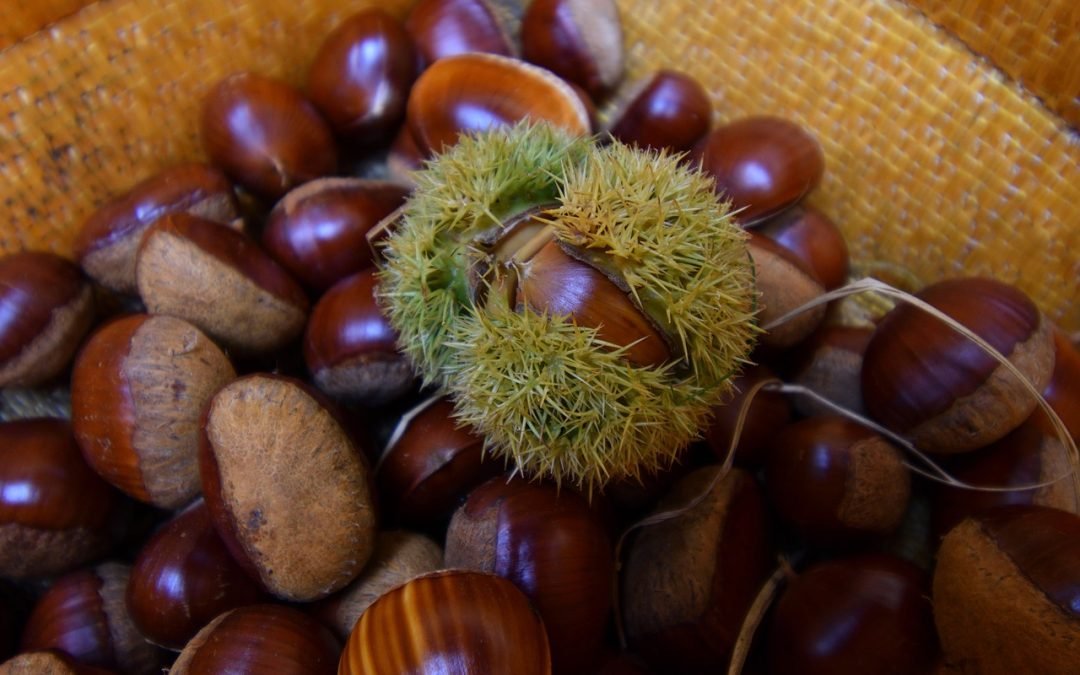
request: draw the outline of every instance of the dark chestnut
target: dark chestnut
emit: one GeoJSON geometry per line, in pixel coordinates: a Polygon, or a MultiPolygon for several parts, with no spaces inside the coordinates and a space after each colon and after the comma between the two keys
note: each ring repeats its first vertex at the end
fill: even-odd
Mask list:
{"type": "Polygon", "coordinates": [[[472,490],[505,470],[503,463],[490,457],[484,458],[483,439],[453,418],[453,404],[448,398],[440,398],[406,414],[382,455],[376,470],[376,480],[386,508],[403,524],[422,528],[447,521],[454,511],[472,490]]]}
{"type": "Polygon", "coordinates": [[[1070,342],[1066,334],[1059,329],[1054,329],[1055,358],[1054,368],[1049,382],[1041,393],[1062,420],[1066,428],[1075,440],[1080,441],[1080,350],[1070,342]]]}
{"type": "Polygon", "coordinates": [[[75,242],[77,257],[84,271],[102,286],[122,293],[133,294],[137,292],[135,273],[136,252],[143,233],[158,218],[173,212],[185,212],[224,224],[233,224],[239,217],[239,207],[230,181],[220,170],[201,164],[183,164],[160,171],[102,205],[82,225],[75,242]]]}
{"type": "Polygon", "coordinates": [[[769,499],[780,517],[814,542],[828,544],[849,544],[871,536],[888,534],[899,526],[907,508],[911,493],[911,478],[900,451],[878,434],[857,423],[835,415],[825,415],[800,420],[781,430],[770,442],[765,474],[765,482],[769,499]]]}
{"type": "Polygon", "coordinates": [[[29,419],[0,423],[0,576],[11,578],[47,577],[66,572],[104,553],[115,539],[112,531],[123,506],[122,495],[97,475],[85,462],[68,422],[58,419],[29,419]]]}
{"type": "MultiPolygon", "coordinates": [[[[783,428],[793,417],[792,405],[787,396],[777,391],[760,390],[756,394],[748,410],[735,451],[735,461],[740,465],[751,467],[759,466],[764,460],[766,447],[771,438],[783,428]]],[[[762,382],[780,379],[771,369],[763,365],[753,365],[741,372],[733,381],[733,397],[712,409],[713,418],[704,435],[704,441],[720,462],[726,459],[743,403],[750,390],[762,382]]]]}
{"type": "Polygon", "coordinates": [[[511,43],[487,0],[420,0],[412,8],[405,22],[405,27],[419,51],[424,65],[429,65],[440,59],[470,52],[482,52],[508,56],[512,55],[511,43]]]}
{"type": "MultiPolygon", "coordinates": [[[[792,383],[804,386],[845,409],[860,414],[864,412],[861,379],[863,357],[874,332],[871,326],[851,326],[825,322],[793,351],[788,377],[792,383]]],[[[797,395],[792,398],[795,409],[804,416],[832,413],[824,404],[803,395],[797,395]]]]}
{"type": "Polygon", "coordinates": [[[627,97],[627,103],[611,116],[613,120],[609,132],[612,137],[625,143],[645,148],[664,149],[674,152],[688,152],[708,131],[711,123],[712,103],[707,93],[695,79],[681,72],[664,69],[639,82],[627,97]]]}
{"type": "Polygon", "coordinates": [[[401,396],[412,388],[416,380],[411,363],[396,349],[397,335],[375,300],[376,273],[374,269],[368,269],[341,280],[325,293],[312,310],[304,336],[304,359],[317,387],[332,397],[359,401],[369,404],[385,403],[401,396]]]}
{"type": "Polygon", "coordinates": [[[234,609],[220,615],[201,630],[186,645],[169,672],[173,675],[195,675],[205,673],[273,673],[280,675],[334,675],[342,647],[327,628],[297,609],[281,605],[259,604],[234,609]]]}
{"type": "Polygon", "coordinates": [[[294,277],[313,291],[322,292],[345,277],[372,265],[372,251],[366,240],[367,232],[402,204],[410,191],[407,186],[391,182],[352,178],[324,178],[310,182],[289,192],[272,210],[262,234],[263,247],[294,277]]]}
{"type": "Polygon", "coordinates": [[[608,592],[614,571],[613,550],[605,525],[583,497],[565,486],[560,489],[550,484],[531,483],[519,477],[511,479],[496,477],[474,490],[452,519],[447,534],[445,560],[447,566],[488,572],[510,580],[532,600],[547,629],[554,669],[561,673],[582,673],[595,664],[600,654],[611,602],[608,592]]]}
{"type": "Polygon", "coordinates": [[[142,547],[132,567],[126,594],[127,607],[134,624],[148,640],[163,647],[179,651],[202,628],[221,613],[234,608],[259,602],[264,595],[258,586],[231,556],[215,530],[204,502],[200,501],[176,516],[159,529],[142,547]]]}
{"type": "Polygon", "coordinates": [[[624,69],[623,32],[618,8],[614,0],[531,0],[522,19],[521,30],[522,54],[525,60],[548,69],[566,80],[579,86],[593,98],[599,100],[612,91],[621,80],[624,69]]]}
{"type": "Polygon", "coordinates": [[[118,670],[129,675],[147,675],[160,672],[163,656],[160,650],[145,640],[133,624],[125,604],[125,593],[130,571],[128,566],[108,561],[91,569],[74,572],[57,579],[39,599],[32,610],[22,636],[22,651],[57,649],[88,665],[118,670]]]}
{"type": "MultiPolygon", "coordinates": [[[[865,352],[861,377],[864,403],[871,416],[895,432],[907,435],[922,450],[944,453],[968,452],[996,441],[1023,422],[1036,407],[1036,399],[1005,367],[967,338],[937,318],[909,303],[900,303],[880,321],[865,352]]],[[[966,277],[942,281],[922,289],[916,296],[974,332],[1012,362],[1039,392],[1047,386],[1054,368],[1054,346],[1051,325],[1027,296],[1013,286],[988,278],[966,277]]]]}
{"type": "Polygon", "coordinates": [[[411,174],[422,167],[427,155],[424,151],[420,150],[407,124],[400,128],[391,145],[387,157],[387,170],[392,179],[406,185],[414,185],[414,180],[411,174]]]}
{"type": "Polygon", "coordinates": [[[110,675],[113,671],[86,665],[80,663],[63,652],[55,649],[49,649],[22,653],[0,664],[0,675],[110,675]]]}
{"type": "Polygon", "coordinates": [[[232,75],[222,80],[209,91],[203,100],[201,118],[201,135],[207,153],[213,162],[239,183],[266,199],[275,200],[299,184],[334,173],[337,167],[337,151],[331,130],[312,103],[292,87],[278,80],[247,72],[232,75]]]}
{"type": "Polygon", "coordinates": [[[717,192],[732,201],[733,207],[741,210],[736,218],[748,226],[774,215],[796,204],[819,184],[825,169],[824,154],[816,139],[804,128],[789,120],[767,116],[755,116],[732,121],[715,129],[696,146],[692,158],[701,165],[702,170],[715,178],[717,192]]]}
{"type": "MultiPolygon", "coordinates": [[[[750,231],[749,236],[749,251],[755,266],[755,281],[759,292],[757,322],[764,327],[823,294],[825,290],[815,275],[793,253],[756,231],[750,231]]],[[[824,321],[826,308],[823,304],[794,316],[784,323],[770,328],[759,338],[759,345],[764,348],[774,350],[790,348],[810,335],[824,321]]]]}
{"type": "Polygon", "coordinates": [[[820,563],[791,579],[776,604],[765,641],[768,671],[772,675],[802,674],[807,675],[862,675],[869,673],[904,675],[924,675],[938,654],[924,572],[908,561],[887,554],[865,554],[820,563]]]}
{"type": "Polygon", "coordinates": [[[69,365],[80,342],[91,327],[94,317],[94,304],[91,286],[78,267],[70,261],[48,252],[25,251],[0,257],[0,387],[18,386],[29,387],[45,384],[62,373],[69,365]]]}
{"type": "Polygon", "coordinates": [[[1003,507],[964,521],[945,537],[938,553],[933,580],[933,612],[947,664],[958,672],[1003,675],[1026,673],[1057,675],[1075,674],[1080,658],[1080,516],[1046,507],[1028,505],[1003,507]]]}
{"type": "Polygon", "coordinates": [[[845,238],[835,223],[819,210],[807,205],[799,205],[763,222],[759,228],[760,232],[793,253],[811,270],[826,290],[833,290],[847,282],[849,270],[849,252],[845,238]]]}
{"type": "Polygon", "coordinates": [[[410,37],[398,20],[381,9],[369,8],[349,17],[335,28],[323,42],[310,67],[308,77],[308,94],[339,137],[363,146],[385,145],[403,120],[408,93],[417,72],[418,55],[410,37]]]}

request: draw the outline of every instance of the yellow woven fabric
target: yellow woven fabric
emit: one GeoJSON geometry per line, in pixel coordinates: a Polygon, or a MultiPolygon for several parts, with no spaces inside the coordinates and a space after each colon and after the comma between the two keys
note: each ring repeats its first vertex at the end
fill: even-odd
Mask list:
{"type": "Polygon", "coordinates": [[[915,6],[923,10],[931,20],[951,31],[978,53],[984,55],[999,68],[1023,84],[1074,127],[1080,128],[1080,3],[1075,0],[908,0],[915,6]]]}
{"type": "MultiPolygon", "coordinates": [[[[632,77],[663,67],[681,68],[701,80],[713,96],[720,121],[755,112],[783,115],[808,126],[821,140],[827,156],[827,177],[812,201],[836,219],[848,236],[856,258],[904,264],[925,281],[962,273],[991,275],[1024,288],[1070,332],[1080,329],[1078,246],[1080,242],[1080,147],[1062,120],[914,8],[898,0],[730,0],[703,2],[621,0],[632,77]]],[[[299,84],[322,36],[341,19],[367,3],[360,0],[106,0],[5,51],[0,68],[0,250],[42,246],[69,254],[74,231],[98,203],[164,165],[203,156],[198,143],[196,113],[202,93],[221,76],[242,68],[280,76],[299,84]]],[[[402,15],[411,1],[385,0],[378,4],[402,15]]]]}

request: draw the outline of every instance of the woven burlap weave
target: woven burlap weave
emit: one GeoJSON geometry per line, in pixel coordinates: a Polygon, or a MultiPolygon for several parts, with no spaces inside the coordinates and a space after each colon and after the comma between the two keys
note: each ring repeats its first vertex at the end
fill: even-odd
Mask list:
{"type": "MultiPolygon", "coordinates": [[[[812,201],[836,219],[850,239],[856,259],[900,263],[926,281],[962,273],[990,275],[1020,285],[1069,331],[1080,330],[1078,246],[1080,242],[1080,145],[1062,118],[988,60],[972,52],[977,40],[962,41],[936,26],[918,8],[898,0],[732,0],[701,2],[624,0],[619,3],[625,24],[631,78],[661,67],[680,68],[701,80],[712,94],[719,121],[753,113],[781,114],[807,126],[821,141],[827,155],[828,175],[812,201]]],[[[323,36],[345,16],[370,3],[353,0],[100,0],[4,51],[0,63],[0,251],[36,246],[70,254],[74,232],[98,203],[163,166],[202,156],[196,122],[200,97],[215,80],[234,70],[249,69],[303,83],[306,67],[323,36]]],[[[1047,85],[1072,86],[1075,69],[1033,88],[1050,104],[1047,85]]],[[[1068,7],[1071,0],[1012,3],[1012,7],[1068,7]]],[[[403,16],[410,0],[385,0],[377,4],[403,16]]],[[[937,2],[920,2],[932,15],[937,2]]],[[[1062,88],[1066,102],[1076,94],[1062,88]]]]}

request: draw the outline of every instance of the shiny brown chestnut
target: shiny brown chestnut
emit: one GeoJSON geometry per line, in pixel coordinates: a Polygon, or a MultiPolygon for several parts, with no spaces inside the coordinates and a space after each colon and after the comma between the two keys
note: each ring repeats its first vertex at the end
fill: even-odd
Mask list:
{"type": "Polygon", "coordinates": [[[512,583],[498,576],[465,570],[445,570],[418,577],[388,592],[375,601],[360,618],[347,641],[338,666],[338,675],[399,675],[403,673],[451,672],[455,673],[512,673],[516,675],[552,675],[552,663],[544,625],[524,594],[512,583]]]}
{"type": "Polygon", "coordinates": [[[0,387],[18,386],[31,387],[44,384],[61,374],[70,363],[80,342],[92,325],[94,317],[93,293],[90,284],[74,263],[49,252],[24,251],[0,257],[0,350],[0,387]]]}
{"type": "Polygon", "coordinates": [[[204,502],[199,501],[163,525],[141,548],[132,566],[126,593],[126,604],[133,623],[144,637],[155,644],[173,650],[181,650],[195,634],[221,613],[245,605],[255,604],[265,597],[258,585],[249,577],[232,557],[214,528],[204,502]]]}
{"type": "Polygon", "coordinates": [[[337,167],[337,150],[331,130],[312,103],[292,87],[278,80],[243,71],[226,77],[209,90],[202,103],[200,132],[205,149],[212,162],[223,170],[234,180],[264,198],[275,200],[299,184],[334,173],[337,167]]]}
{"type": "Polygon", "coordinates": [[[362,614],[382,595],[414,578],[442,568],[443,552],[440,546],[426,536],[402,530],[381,531],[377,536],[373,552],[362,572],[349,586],[317,603],[313,608],[314,614],[328,625],[339,638],[347,639],[362,614]]]}
{"type": "Polygon", "coordinates": [[[366,269],[339,281],[323,295],[312,310],[303,339],[304,360],[315,384],[320,390],[335,398],[359,401],[370,405],[388,402],[400,397],[413,388],[416,378],[411,364],[397,349],[397,334],[384,316],[375,299],[376,274],[374,269],[366,269]]]}
{"type": "Polygon", "coordinates": [[[566,80],[580,86],[594,99],[601,99],[618,85],[624,73],[624,55],[622,26],[618,8],[614,0],[531,0],[522,19],[521,30],[522,55],[526,61],[548,69],[566,80]]]}
{"type": "Polygon", "coordinates": [[[86,274],[106,288],[128,294],[136,294],[135,261],[137,248],[144,232],[158,218],[173,212],[185,212],[224,224],[241,225],[238,204],[230,181],[220,170],[203,164],[183,164],[163,170],[113,198],[95,211],[82,225],[74,244],[78,261],[86,274]]]}
{"type": "Polygon", "coordinates": [[[1049,382],[1043,390],[1042,395],[1061,419],[1074,440],[1080,441],[1080,349],[1069,341],[1068,337],[1061,329],[1054,329],[1053,334],[1055,353],[1054,369],[1049,382]]]}
{"type": "Polygon", "coordinates": [[[820,563],[792,578],[777,602],[766,635],[767,672],[771,675],[803,674],[808,675],[862,675],[866,673],[888,673],[898,675],[924,675],[938,653],[924,573],[912,563],[894,556],[883,554],[864,554],[820,563]]]}
{"type": "Polygon", "coordinates": [[[770,441],[765,473],[766,493],[778,516],[814,543],[847,545],[894,531],[901,524],[911,496],[911,478],[900,451],[877,433],[844,417],[832,414],[803,419],[785,427],[770,441]]]}
{"type": "Polygon", "coordinates": [[[203,491],[215,528],[236,560],[271,593],[285,600],[300,601],[316,600],[344,587],[361,571],[374,545],[376,521],[369,472],[364,458],[331,409],[317,392],[300,381],[278,375],[254,374],[239,378],[217,391],[204,411],[199,457],[203,491]]]}
{"type": "MultiPolygon", "coordinates": [[[[658,672],[673,673],[723,672],[747,610],[768,573],[770,558],[769,528],[761,492],[751,475],[737,468],[721,478],[699,503],[671,520],[645,527],[637,534],[625,556],[620,590],[624,625],[631,648],[658,672]]],[[[656,508],[654,514],[686,508],[717,478],[720,466],[705,466],[682,478],[656,508]]]]}
{"type": "Polygon", "coordinates": [[[583,673],[593,666],[600,655],[611,602],[608,592],[614,572],[613,550],[604,522],[584,498],[569,488],[529,482],[519,477],[508,479],[497,476],[475,489],[454,515],[447,530],[445,565],[492,573],[511,581],[530,599],[542,618],[547,631],[554,669],[561,673],[583,673]]]}
{"type": "Polygon", "coordinates": [[[572,135],[586,135],[590,130],[589,113],[579,97],[568,84],[547,70],[507,57],[483,53],[470,53],[441,59],[426,70],[415,83],[408,101],[406,121],[418,148],[425,154],[440,152],[456,143],[458,136],[500,126],[508,126],[527,118],[538,121],[545,121],[562,128],[572,135]]]}
{"type": "Polygon", "coordinates": [[[57,579],[37,601],[26,624],[22,638],[22,651],[57,649],[88,665],[117,670],[130,675],[149,675],[160,671],[163,659],[159,649],[145,640],[133,624],[124,602],[130,567],[119,563],[107,562],[92,568],[71,573],[57,579]]]}
{"type": "Polygon", "coordinates": [[[707,93],[695,79],[681,72],[664,69],[637,83],[626,98],[627,102],[611,116],[613,120],[609,130],[611,136],[625,143],[658,150],[665,149],[674,152],[688,152],[708,132],[711,122],[712,104],[707,93]]]}
{"type": "Polygon", "coordinates": [[[487,0],[420,0],[412,8],[405,21],[405,28],[419,51],[422,63],[426,67],[443,58],[471,52],[479,52],[510,56],[514,55],[511,42],[487,0]]]}
{"type": "Polygon", "coordinates": [[[1032,504],[1055,508],[1074,513],[1080,513],[1080,498],[1071,479],[1058,480],[1072,471],[1068,452],[1054,431],[1046,423],[1038,409],[1027,421],[1001,439],[984,448],[957,456],[946,468],[953,477],[970,485],[1002,488],[1052,482],[1039,488],[1026,490],[982,491],[964,489],[941,485],[935,486],[932,514],[933,529],[940,538],[967,517],[980,515],[996,507],[1014,504],[1032,504]]]}
{"type": "MultiPolygon", "coordinates": [[[[1036,407],[1036,399],[1007,369],[968,339],[928,313],[908,303],[900,303],[880,321],[863,357],[862,386],[865,409],[877,420],[895,432],[907,435],[918,447],[929,452],[954,453],[976,449],[996,441],[1023,422],[1036,407]]],[[[974,332],[1012,362],[1039,392],[1047,386],[1054,368],[1054,348],[1051,325],[1027,296],[1013,286],[988,278],[966,277],[942,281],[925,288],[916,296],[974,332]]]]}
{"type": "Polygon", "coordinates": [[[60,419],[28,419],[0,423],[0,576],[14,579],[51,576],[66,572],[104,553],[113,542],[112,526],[116,524],[122,505],[122,495],[97,475],[85,462],[68,422],[60,419]]]}
{"type": "Polygon", "coordinates": [[[382,502],[400,523],[420,528],[426,528],[438,523],[445,523],[472,490],[504,470],[503,462],[484,456],[482,437],[453,419],[453,403],[446,397],[423,403],[404,415],[379,460],[375,475],[382,502]]]}
{"type": "Polygon", "coordinates": [[[976,672],[988,675],[1027,673],[1059,675],[1075,672],[1080,659],[1080,521],[1079,515],[1045,507],[1028,505],[1004,507],[962,522],[945,537],[939,550],[934,573],[932,593],[934,618],[947,664],[962,672],[976,672]]]}
{"type": "Polygon", "coordinates": [[[196,634],[183,649],[169,672],[173,675],[195,675],[205,673],[274,673],[280,675],[333,675],[342,647],[327,628],[297,609],[281,605],[259,604],[237,608],[221,614],[196,634]]]}
{"type": "Polygon", "coordinates": [[[53,649],[28,652],[20,654],[0,664],[0,675],[110,675],[113,671],[82,664],[61,651],[53,649]]]}
{"type": "MultiPolygon", "coordinates": [[[[789,369],[789,379],[792,383],[804,386],[849,411],[862,414],[864,410],[861,383],[863,356],[874,332],[871,326],[851,326],[826,322],[800,344],[789,369]]],[[[797,395],[793,399],[795,409],[804,416],[824,414],[832,411],[824,405],[806,396],[797,395]]]]}
{"type": "Polygon", "coordinates": [[[393,182],[355,178],[325,178],[312,181],[289,192],[271,211],[261,238],[264,247],[291,275],[309,288],[321,292],[342,279],[372,265],[372,251],[366,240],[366,233],[403,203],[411,189],[407,186],[393,182]]]}
{"type": "MultiPolygon", "coordinates": [[[[764,326],[824,294],[825,290],[814,274],[792,253],[756,231],[750,231],[749,236],[749,251],[755,266],[755,281],[759,294],[757,320],[759,325],[764,326]]],[[[760,336],[759,343],[762,347],[775,350],[790,348],[810,335],[824,321],[826,310],[825,304],[796,315],[783,324],[772,327],[760,336]]]]}
{"type": "Polygon", "coordinates": [[[98,329],[85,344],[74,365],[71,378],[72,428],[86,461],[107,481],[135,499],[165,509],[176,509],[192,501],[200,490],[197,456],[200,414],[213,392],[237,376],[227,356],[209,338],[190,323],[173,317],[138,314],[117,318],[98,329]]]}
{"type": "Polygon", "coordinates": [[[763,234],[790,251],[816,276],[826,290],[838,288],[847,282],[849,270],[849,251],[843,235],[835,223],[819,210],[807,205],[798,205],[762,223],[758,229],[763,234]]]}
{"type": "Polygon", "coordinates": [[[385,145],[403,120],[408,93],[417,73],[418,54],[408,33],[396,18],[378,8],[367,8],[347,18],[326,37],[315,57],[308,72],[308,95],[339,137],[362,146],[385,145]]]}
{"type": "Polygon", "coordinates": [[[716,191],[732,201],[734,209],[742,209],[736,217],[746,226],[753,225],[796,204],[819,184],[825,169],[824,154],[816,139],[806,130],[792,121],[772,116],[755,116],[732,121],[715,129],[695,146],[691,159],[716,180],[716,191]]]}
{"type": "Polygon", "coordinates": [[[136,269],[139,293],[150,313],[174,316],[190,322],[228,349],[250,355],[268,353],[280,348],[299,335],[305,324],[309,303],[303,289],[249,237],[219,224],[187,214],[179,213],[161,218],[147,231],[139,248],[136,269]]]}
{"type": "MultiPolygon", "coordinates": [[[[735,463],[747,467],[757,467],[764,461],[766,447],[771,438],[792,420],[793,407],[788,397],[777,391],[759,390],[750,405],[735,450],[735,463]]],[[[714,407],[712,420],[704,435],[704,440],[717,459],[722,462],[726,460],[743,404],[751,389],[763,382],[780,379],[767,365],[755,364],[743,370],[733,381],[733,396],[722,404],[714,407]]]]}

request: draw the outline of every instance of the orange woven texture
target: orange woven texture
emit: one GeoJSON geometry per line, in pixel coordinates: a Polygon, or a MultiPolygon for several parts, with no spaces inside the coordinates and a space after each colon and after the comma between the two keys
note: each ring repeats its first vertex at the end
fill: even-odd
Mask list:
{"type": "MultiPolygon", "coordinates": [[[[835,218],[849,237],[856,260],[890,261],[907,266],[925,282],[957,274],[985,274],[1020,285],[1068,330],[1079,330],[1080,180],[1076,180],[1080,147],[1061,119],[914,8],[896,0],[727,0],[707,3],[621,0],[632,77],[663,67],[679,68],[700,79],[712,93],[720,121],[756,112],[783,115],[806,125],[822,141],[828,164],[826,180],[811,200],[835,218]]],[[[159,168],[183,160],[201,158],[196,119],[200,97],[215,80],[237,69],[250,69],[302,83],[307,64],[330,27],[366,2],[338,0],[112,0],[92,6],[6,51],[0,65],[0,250],[42,246],[68,254],[75,230],[98,203],[159,168]]],[[[401,14],[411,1],[378,3],[401,14]]]]}
{"type": "Polygon", "coordinates": [[[3,7],[0,11],[0,50],[35,32],[45,26],[72,14],[88,4],[92,4],[96,0],[3,0],[3,7]]]}
{"type": "Polygon", "coordinates": [[[1021,82],[1074,127],[1080,128],[1080,3],[1075,0],[908,0],[926,13],[931,20],[951,31],[978,53],[983,55],[1013,78],[1021,82]]]}

